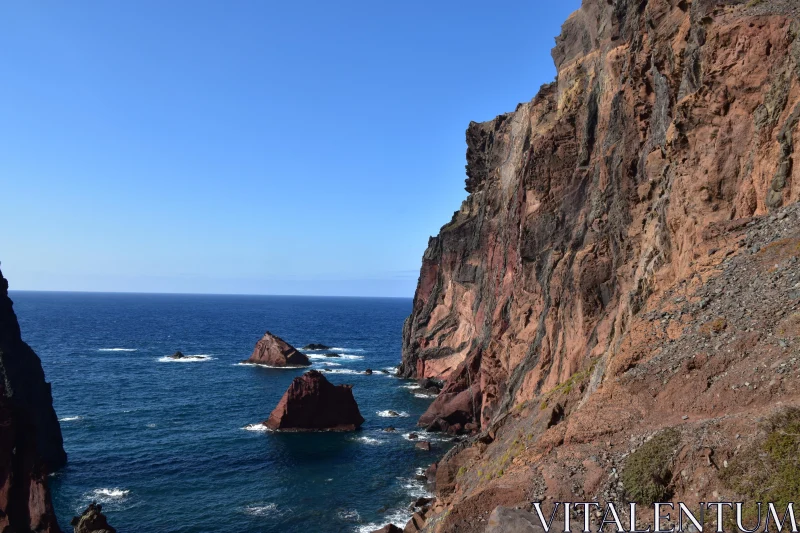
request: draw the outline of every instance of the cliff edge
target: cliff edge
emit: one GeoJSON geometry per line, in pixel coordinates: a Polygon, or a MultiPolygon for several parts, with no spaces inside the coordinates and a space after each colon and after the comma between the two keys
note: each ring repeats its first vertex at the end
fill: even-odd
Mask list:
{"type": "Polygon", "coordinates": [[[647,442],[667,431],[669,475],[663,475],[664,494],[690,502],[716,494],[744,494],[743,485],[726,479],[723,471],[753,439],[765,438],[800,400],[789,380],[797,378],[800,233],[795,202],[800,198],[800,166],[794,163],[800,117],[800,5],[790,0],[588,0],[565,22],[552,53],[558,72],[555,82],[542,87],[534,99],[486,123],[471,123],[467,130],[467,199],[425,250],[411,315],[404,324],[401,374],[406,377],[443,379],[445,387],[419,422],[430,429],[472,435],[441,460],[435,477],[439,499],[424,528],[429,531],[479,531],[493,509],[501,505],[524,506],[535,500],[586,501],[640,498],[625,461],[647,442]]]}
{"type": "Polygon", "coordinates": [[[53,509],[47,484],[47,474],[64,465],[66,459],[60,427],[53,407],[50,384],[46,382],[40,359],[21,338],[20,328],[8,294],[8,283],[0,271],[0,530],[48,532],[60,532],[53,509]]]}

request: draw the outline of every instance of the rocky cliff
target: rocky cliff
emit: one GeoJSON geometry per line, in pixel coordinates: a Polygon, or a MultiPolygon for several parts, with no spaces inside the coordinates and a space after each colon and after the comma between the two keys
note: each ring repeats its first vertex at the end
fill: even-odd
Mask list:
{"type": "Polygon", "coordinates": [[[53,510],[47,485],[47,474],[64,465],[66,460],[60,428],[52,403],[50,385],[46,382],[40,360],[30,347],[22,341],[18,322],[8,295],[8,283],[0,271],[0,531],[28,532],[55,532],[59,530],[53,510]]]}
{"type": "Polygon", "coordinates": [[[440,531],[476,531],[495,506],[552,498],[636,498],[638,488],[624,462],[654,435],[669,431],[669,472],[660,477],[667,492],[691,501],[744,490],[719,472],[747,444],[735,439],[754,427],[768,436],[775,420],[792,418],[775,411],[797,404],[800,398],[788,380],[797,379],[798,265],[800,238],[795,202],[800,198],[800,166],[794,163],[800,117],[800,4],[790,0],[588,0],[565,22],[552,53],[558,72],[555,82],[542,87],[534,99],[486,123],[471,123],[467,131],[467,199],[426,249],[411,315],[405,323],[401,372],[405,377],[444,379],[446,386],[419,423],[434,429],[475,435],[445,456],[436,473],[439,500],[425,528],[440,531]]]}

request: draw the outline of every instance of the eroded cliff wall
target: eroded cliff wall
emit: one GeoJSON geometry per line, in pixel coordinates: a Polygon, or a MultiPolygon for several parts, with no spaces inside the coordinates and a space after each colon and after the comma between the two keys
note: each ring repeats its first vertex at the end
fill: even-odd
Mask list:
{"type": "Polygon", "coordinates": [[[405,324],[402,375],[446,379],[446,388],[420,422],[456,432],[479,427],[485,429],[514,406],[557,387],[579,371],[592,369],[594,387],[602,381],[606,364],[625,337],[633,315],[639,312],[650,295],[694,274],[700,248],[713,238],[713,226],[767,213],[800,198],[800,165],[794,164],[800,106],[800,28],[797,3],[789,1],[587,0],[565,23],[552,54],[559,72],[554,83],[543,86],[534,100],[486,123],[471,123],[467,131],[467,199],[426,249],[411,316],[405,324]]]}
{"type": "Polygon", "coordinates": [[[444,379],[444,388],[419,422],[430,429],[468,434],[428,471],[438,498],[413,531],[470,533],[518,531],[514,523],[533,501],[684,502],[695,507],[702,501],[796,501],[799,461],[800,377],[800,170],[797,160],[800,114],[800,2],[789,0],[584,0],[582,7],[566,21],[552,54],[558,69],[557,81],[542,87],[535,99],[487,123],[471,123],[467,131],[467,199],[426,249],[412,311],[404,326],[401,373],[407,377],[444,379]],[[778,438],[793,452],[771,455],[766,444],[778,438]]]}

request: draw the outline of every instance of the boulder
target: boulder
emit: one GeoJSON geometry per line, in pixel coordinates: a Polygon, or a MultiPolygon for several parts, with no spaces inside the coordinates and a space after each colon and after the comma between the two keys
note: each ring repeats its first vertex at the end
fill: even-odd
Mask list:
{"type": "Polygon", "coordinates": [[[416,443],[415,448],[424,451],[430,451],[431,449],[431,445],[429,441],[420,441],[416,443]]]}
{"type": "MultiPolygon", "coordinates": [[[[499,506],[492,511],[489,517],[485,531],[487,533],[546,533],[537,515],[523,510],[499,506]]],[[[574,532],[582,531],[583,519],[570,521],[570,530],[574,532]]],[[[549,529],[552,532],[564,532],[564,523],[554,520],[549,529]]]]}
{"type": "Polygon", "coordinates": [[[177,351],[172,355],[171,354],[170,358],[175,359],[181,359],[186,357],[181,351],[177,351]]]}
{"type": "Polygon", "coordinates": [[[352,431],[360,427],[364,421],[352,392],[352,385],[332,385],[320,371],[312,370],[303,375],[295,378],[265,424],[269,429],[285,431],[352,431]]]}
{"type": "Polygon", "coordinates": [[[403,530],[393,524],[389,524],[377,530],[375,530],[371,533],[403,533],[403,530]]]}
{"type": "Polygon", "coordinates": [[[74,533],[116,533],[116,530],[108,524],[106,517],[102,513],[102,506],[93,502],[88,507],[81,516],[77,516],[72,519],[71,524],[74,529],[74,533]]]}
{"type": "Polygon", "coordinates": [[[424,510],[419,512],[415,512],[412,517],[406,525],[403,531],[405,533],[416,533],[420,531],[424,528],[426,520],[426,513],[424,510]]]}
{"type": "Polygon", "coordinates": [[[323,344],[312,343],[307,345],[306,345],[301,349],[314,351],[321,350],[328,350],[332,349],[330,347],[323,344]]]}
{"type": "Polygon", "coordinates": [[[419,508],[428,508],[435,498],[420,497],[410,504],[409,510],[413,511],[419,508]]]}
{"type": "Polygon", "coordinates": [[[366,375],[372,375],[373,373],[372,369],[366,369],[364,373],[366,375]]]}
{"type": "Polygon", "coordinates": [[[249,359],[244,362],[255,364],[280,367],[295,367],[310,366],[311,363],[307,357],[285,341],[267,331],[262,338],[257,342],[253,353],[249,359]]]}
{"type": "Polygon", "coordinates": [[[479,411],[477,403],[481,397],[480,384],[475,384],[471,387],[458,391],[458,386],[448,386],[439,394],[428,409],[419,420],[419,425],[430,431],[439,431],[457,434],[463,430],[464,424],[475,421],[475,413],[479,411]]]}

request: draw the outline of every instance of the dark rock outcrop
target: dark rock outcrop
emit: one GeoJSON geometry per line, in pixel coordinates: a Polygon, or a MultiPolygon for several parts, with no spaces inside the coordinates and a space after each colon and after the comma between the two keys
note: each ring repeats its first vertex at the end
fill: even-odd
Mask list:
{"type": "Polygon", "coordinates": [[[47,483],[47,474],[64,465],[66,460],[60,427],[53,407],[50,385],[46,382],[40,359],[22,339],[19,326],[8,291],[8,283],[0,271],[0,531],[26,532],[30,531],[54,533],[59,531],[47,483]]]}
{"type": "Polygon", "coordinates": [[[377,530],[375,530],[371,533],[403,533],[403,529],[402,529],[398,527],[393,524],[389,524],[377,530]]]}
{"type": "Polygon", "coordinates": [[[71,522],[74,529],[74,533],[116,533],[116,529],[110,526],[107,521],[106,517],[102,512],[101,504],[91,503],[81,516],[75,516],[71,522]]]}
{"type": "Polygon", "coordinates": [[[312,343],[307,345],[306,345],[301,349],[313,351],[324,350],[328,350],[332,349],[330,347],[323,344],[312,343]]]}
{"type": "Polygon", "coordinates": [[[249,359],[244,362],[248,363],[279,367],[295,367],[310,366],[311,363],[307,357],[282,339],[267,331],[262,338],[257,342],[253,353],[249,359]]]}
{"type": "Polygon", "coordinates": [[[265,424],[269,429],[287,431],[352,431],[359,428],[364,422],[352,392],[352,385],[332,385],[320,371],[313,370],[295,378],[265,424]]]}
{"type": "Polygon", "coordinates": [[[171,354],[170,358],[175,359],[182,359],[186,357],[181,351],[177,351],[172,355],[171,354]]]}

